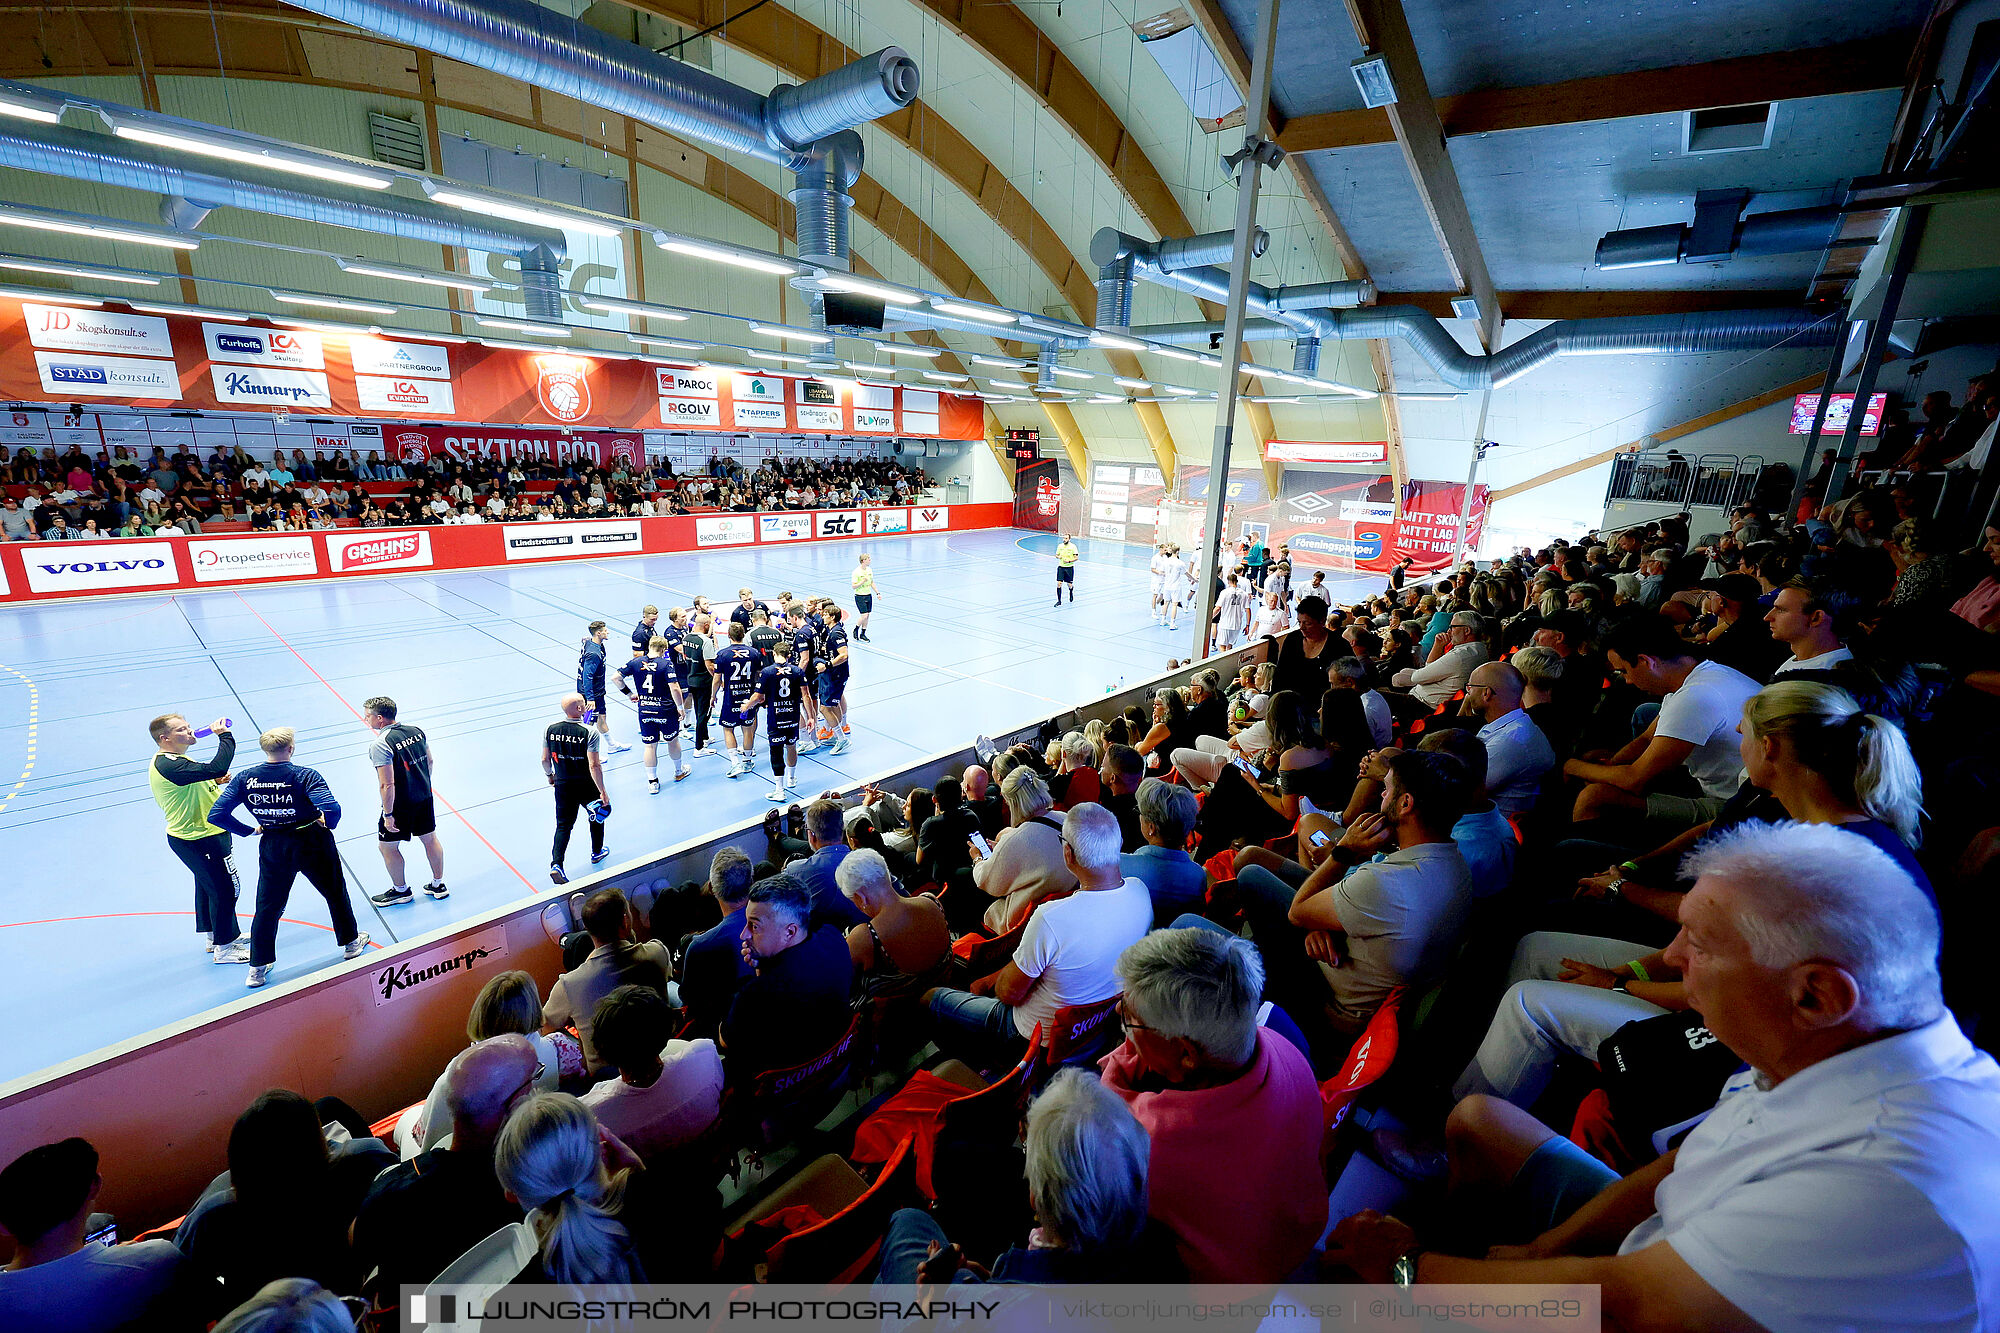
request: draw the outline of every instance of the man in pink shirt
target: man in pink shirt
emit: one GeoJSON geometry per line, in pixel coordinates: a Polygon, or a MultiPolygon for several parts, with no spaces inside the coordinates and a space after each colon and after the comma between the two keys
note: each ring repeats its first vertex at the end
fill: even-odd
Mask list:
{"type": "Polygon", "coordinates": [[[1264,979],[1261,959],[1250,941],[1209,930],[1186,928],[1152,932],[1124,950],[1117,962],[1125,1043],[1100,1063],[1104,1084],[1125,1100],[1150,1136],[1149,1215],[1173,1232],[1191,1279],[1199,1284],[1279,1282],[1310,1257],[1328,1219],[1328,1192],[1322,1172],[1323,1112],[1317,1081],[1305,1056],[1291,1043],[1257,1024],[1264,979]]]}

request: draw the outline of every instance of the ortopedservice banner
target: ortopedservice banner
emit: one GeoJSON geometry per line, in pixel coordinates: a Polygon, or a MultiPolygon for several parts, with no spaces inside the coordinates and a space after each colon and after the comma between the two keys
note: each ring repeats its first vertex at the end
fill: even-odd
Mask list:
{"type": "MultiPolygon", "coordinates": [[[[0,297],[0,398],[31,402],[81,400],[139,407],[316,412],[342,416],[519,423],[551,430],[802,433],[978,440],[984,437],[983,404],[969,396],[845,378],[814,379],[717,366],[658,363],[553,347],[545,351],[425,342],[420,334],[389,336],[270,327],[0,297]]],[[[636,439],[629,457],[644,454],[636,439]]]]}

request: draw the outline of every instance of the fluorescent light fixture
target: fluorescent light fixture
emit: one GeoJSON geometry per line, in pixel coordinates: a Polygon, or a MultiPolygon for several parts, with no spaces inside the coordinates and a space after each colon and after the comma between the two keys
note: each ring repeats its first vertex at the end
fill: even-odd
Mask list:
{"type": "Polygon", "coordinates": [[[161,315],[172,315],[235,323],[247,322],[252,317],[245,314],[192,305],[168,305],[143,303],[129,299],[126,303],[133,311],[161,315]]]}
{"type": "Polygon", "coordinates": [[[397,339],[409,339],[459,345],[470,343],[472,339],[454,334],[436,333],[425,331],[398,329],[382,330],[384,336],[397,339]]]}
{"type": "Polygon", "coordinates": [[[103,299],[61,292],[9,286],[0,288],[0,296],[21,300],[84,307],[97,308],[103,305],[103,299]]]}
{"type": "Polygon", "coordinates": [[[50,124],[60,123],[62,99],[51,99],[45,101],[22,92],[8,91],[0,94],[0,115],[50,124]]]}
{"type": "Polygon", "coordinates": [[[666,338],[654,337],[628,333],[627,340],[639,346],[656,347],[665,347],[678,350],[695,351],[705,349],[706,344],[666,338]]]}
{"type": "Polygon", "coordinates": [[[1094,373],[1063,366],[1055,366],[1052,371],[1056,376],[1079,380],[1090,380],[1097,377],[1094,373]]]}
{"type": "Polygon", "coordinates": [[[986,382],[990,386],[1003,389],[1026,388],[1031,386],[1025,382],[1018,380],[996,379],[989,378],[986,382]]]}
{"type": "Polygon", "coordinates": [[[1025,327],[1057,335],[1066,338],[1086,338],[1091,331],[1087,326],[1025,314],[1020,317],[1020,323],[1025,327]]]}
{"type": "Polygon", "coordinates": [[[923,371],[922,374],[925,379],[946,383],[961,383],[966,382],[971,378],[967,375],[955,373],[934,371],[923,371]]]}
{"type": "Polygon", "coordinates": [[[397,313],[399,308],[395,306],[353,301],[322,296],[271,290],[272,297],[283,304],[365,313],[389,315],[397,313]]]}
{"type": "Polygon", "coordinates": [[[1398,100],[1397,91],[1384,55],[1370,52],[1352,62],[1350,67],[1366,108],[1372,109],[1395,104],[1398,100]]]}
{"type": "Polygon", "coordinates": [[[886,353],[900,355],[914,355],[929,359],[935,359],[943,355],[943,349],[934,348],[911,344],[878,341],[873,344],[879,350],[886,353]]]}
{"type": "Polygon", "coordinates": [[[1223,363],[1220,358],[1207,355],[1203,355],[1196,358],[1199,363],[1206,368],[1219,369],[1223,367],[1223,363]]]}
{"type": "Polygon", "coordinates": [[[834,340],[833,335],[815,331],[753,323],[749,327],[751,332],[778,339],[802,341],[818,344],[831,344],[834,340]]]}
{"type": "Polygon", "coordinates": [[[1060,386],[1046,386],[1036,385],[1036,391],[1041,393],[1071,396],[1079,396],[1086,391],[1060,386]]]}
{"type": "Polygon", "coordinates": [[[377,326],[366,326],[296,318],[269,316],[269,322],[286,327],[334,335],[363,336],[378,336],[383,331],[377,326]]]}
{"type": "Polygon", "coordinates": [[[1112,395],[1100,395],[1092,397],[1086,401],[1092,404],[1105,405],[1123,403],[1125,399],[1112,395]]]}
{"type": "Polygon", "coordinates": [[[1152,383],[1144,380],[1121,377],[1113,377],[1114,384],[1130,389],[1141,390],[1149,390],[1153,387],[1152,383]]]}
{"type": "Polygon", "coordinates": [[[534,353],[555,353],[567,358],[588,360],[604,358],[623,359],[625,354],[565,348],[552,348],[547,345],[508,339],[481,337],[473,339],[482,346],[534,353]]]}
{"type": "Polygon", "coordinates": [[[190,251],[198,248],[200,240],[171,231],[84,215],[38,210],[11,205],[0,206],[0,225],[16,226],[112,241],[124,241],[190,251]]]}
{"type": "Polygon", "coordinates": [[[1029,363],[1018,359],[999,357],[992,357],[975,355],[967,358],[971,363],[986,366],[1014,369],[1025,368],[1029,363]]]}
{"type": "Polygon", "coordinates": [[[942,314],[978,321],[999,324],[1015,324],[1018,318],[1014,313],[992,307],[932,298],[930,302],[932,308],[942,314]]]}
{"type": "Polygon", "coordinates": [[[1161,386],[1163,392],[1170,394],[1189,397],[1197,396],[1199,391],[1193,388],[1171,385],[1161,386]]]}
{"type": "Polygon", "coordinates": [[[574,331],[565,324],[481,316],[477,316],[476,321],[480,326],[527,333],[538,336],[554,338],[570,338],[574,331]]]}
{"type": "Polygon", "coordinates": [[[987,393],[982,392],[974,395],[987,402],[1013,402],[1022,401],[1018,396],[1005,394],[987,393]]]}
{"type": "Polygon", "coordinates": [[[435,202],[467,211],[524,223],[562,229],[571,229],[609,238],[622,237],[625,229],[572,213],[539,208],[526,204],[440,186],[427,180],[423,185],[426,194],[435,202]]]}
{"type": "Polygon", "coordinates": [[[1258,403],[1275,403],[1300,404],[1303,400],[1296,396],[1268,395],[1245,395],[1243,401],[1258,403]]]}
{"type": "Polygon", "coordinates": [[[247,142],[239,144],[206,135],[139,124],[107,112],[101,112],[119,138],[335,183],[376,190],[388,188],[396,178],[392,175],[305,154],[293,154],[275,145],[267,148],[247,142]]]}
{"type": "Polygon", "coordinates": [[[846,368],[861,374],[874,375],[892,376],[898,373],[899,367],[844,361],[840,363],[846,368]]]}
{"type": "Polygon", "coordinates": [[[1432,402],[1456,401],[1466,396],[1461,393],[1435,392],[1398,392],[1393,395],[1397,400],[1432,402]]]}
{"type": "Polygon", "coordinates": [[[160,286],[160,278],[130,274],[114,270],[8,257],[0,257],[0,269],[149,286],[160,286]]]}
{"type": "Polygon", "coordinates": [[[825,273],[819,280],[822,287],[829,290],[863,296],[893,304],[910,305],[919,303],[924,299],[920,294],[837,273],[825,273]]]}
{"type": "Polygon", "coordinates": [[[403,266],[336,258],[336,263],[343,272],[353,275],[373,277],[478,293],[488,292],[493,284],[476,278],[403,266]]]}
{"type": "Polygon", "coordinates": [[[770,352],[753,350],[748,353],[750,357],[761,360],[781,364],[810,363],[811,357],[790,355],[770,352]]]}
{"type": "Polygon", "coordinates": [[[1134,351],[1147,351],[1146,344],[1136,340],[1102,332],[1093,332],[1087,341],[1095,347],[1134,351]]]}
{"type": "Polygon", "coordinates": [[[1177,348],[1158,345],[1150,345],[1145,349],[1154,354],[1182,361],[1193,363],[1197,363],[1202,359],[1195,354],[1177,348]]]}
{"type": "Polygon", "coordinates": [[[586,309],[603,313],[622,313],[685,323],[690,318],[687,314],[668,308],[648,303],[603,296],[587,296],[579,298],[579,304],[586,309]]]}
{"type": "Polygon", "coordinates": [[[711,244],[674,238],[669,240],[664,233],[655,233],[655,243],[669,252],[744,268],[777,276],[795,276],[801,271],[799,266],[776,259],[711,244]]]}

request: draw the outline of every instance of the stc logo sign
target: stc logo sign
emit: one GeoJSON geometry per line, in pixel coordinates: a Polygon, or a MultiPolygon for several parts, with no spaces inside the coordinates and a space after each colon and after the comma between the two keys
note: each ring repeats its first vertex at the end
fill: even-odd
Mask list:
{"type": "Polygon", "coordinates": [[[564,423],[575,423],[589,415],[592,403],[586,363],[575,358],[537,358],[538,376],[536,387],[537,399],[543,409],[551,418],[564,423]]]}
{"type": "Polygon", "coordinates": [[[836,537],[848,537],[859,535],[862,527],[861,514],[857,511],[845,510],[841,511],[827,511],[816,514],[816,535],[821,538],[836,537]]]}
{"type": "Polygon", "coordinates": [[[25,553],[24,563],[31,591],[46,593],[107,589],[142,588],[176,584],[179,580],[174,544],[171,540],[137,541],[128,539],[115,544],[90,544],[67,543],[25,553]]]}

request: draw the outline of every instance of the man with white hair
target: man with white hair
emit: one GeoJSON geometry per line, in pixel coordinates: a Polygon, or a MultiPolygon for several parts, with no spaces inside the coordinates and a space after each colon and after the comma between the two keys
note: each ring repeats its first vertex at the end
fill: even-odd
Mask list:
{"type": "Polygon", "coordinates": [[[1685,865],[1696,881],[1680,907],[1681,931],[1665,954],[1710,1035],[1747,1061],[1704,1121],[1675,1149],[1623,1179],[1524,1112],[1490,1097],[1467,1097],[1446,1123],[1455,1183],[1497,1189],[1528,1207],[1521,1233],[1540,1235],[1477,1260],[1425,1252],[1410,1226],[1367,1211],[1336,1227],[1326,1257],[1370,1282],[1587,1284],[1601,1286],[1605,1323],[1616,1327],[1798,1330],[1994,1328],[2000,1314],[2000,1074],[1992,1058],[1973,1049],[1943,1005],[1936,962],[1941,928],[1928,900],[1886,851],[1832,824],[1741,825],[1700,845],[1685,865]]]}
{"type": "MultiPolygon", "coordinates": [[[[1449,701],[1467,682],[1473,669],[1491,658],[1481,617],[1477,612],[1468,610],[1452,614],[1442,641],[1446,647],[1423,666],[1397,671],[1391,682],[1398,689],[1408,691],[1402,711],[1407,713],[1432,711],[1449,701]]],[[[1399,701],[1392,697],[1392,707],[1399,701]]]]}
{"type": "Polygon", "coordinates": [[[1191,789],[1149,777],[1140,784],[1136,794],[1139,826],[1145,844],[1120,858],[1125,875],[1145,882],[1153,902],[1155,923],[1164,924],[1197,907],[1206,891],[1206,874],[1184,848],[1199,815],[1199,804],[1191,789]]]}
{"type": "Polygon", "coordinates": [[[1324,1112],[1314,1071],[1296,1045],[1258,1025],[1265,975],[1256,946],[1247,940],[1203,928],[1157,930],[1129,946],[1117,961],[1125,1042],[1100,1063],[1105,1085],[1127,1102],[1150,1136],[1149,1214],[1173,1232],[1191,1280],[1202,1283],[1279,1282],[1310,1255],[1325,1227],[1329,1205],[1320,1166],[1324,1112]]]}
{"type": "Polygon", "coordinates": [[[969,992],[940,987],[925,995],[940,1049],[956,1048],[994,1063],[1015,1058],[1039,1024],[1046,1028],[1058,1008],[1099,1003],[1118,993],[1120,986],[1114,970],[1119,954],[1149,930],[1154,912],[1146,885],[1121,871],[1121,833],[1115,816],[1102,806],[1087,801],[1068,810],[1061,832],[1065,864],[1078,881],[1077,891],[1065,899],[1043,905],[1029,919],[1016,954],[998,972],[974,981],[969,992]]]}

